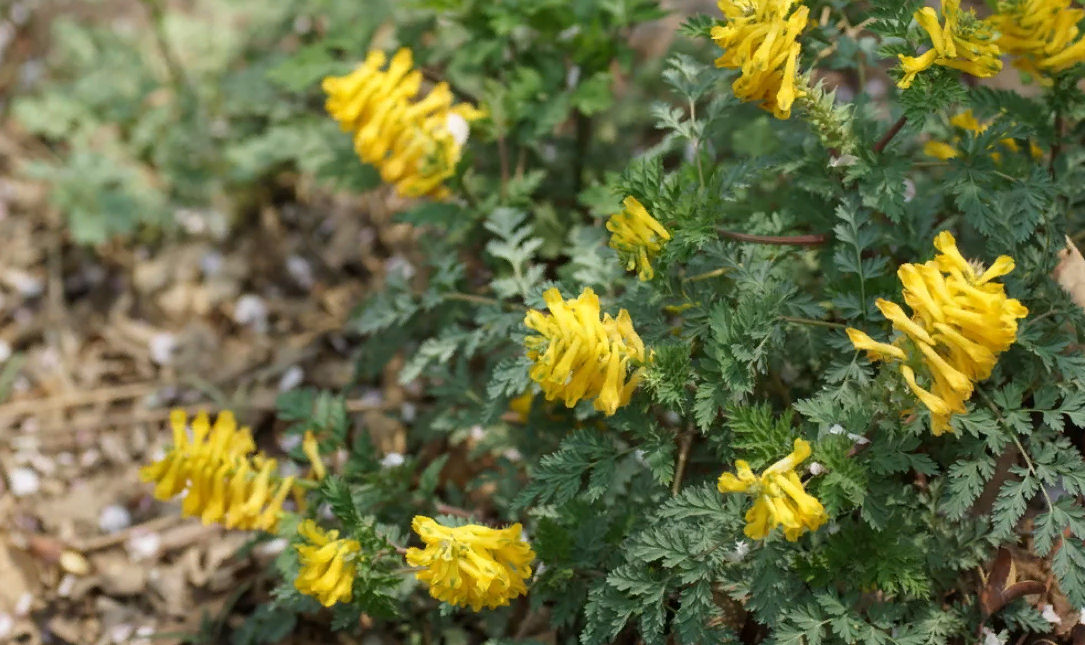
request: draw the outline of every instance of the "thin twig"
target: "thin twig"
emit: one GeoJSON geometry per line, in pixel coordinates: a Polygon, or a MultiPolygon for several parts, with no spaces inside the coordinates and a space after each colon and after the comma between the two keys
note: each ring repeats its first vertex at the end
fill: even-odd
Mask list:
{"type": "Polygon", "coordinates": [[[742,233],[720,229],[720,234],[726,237],[743,242],[771,245],[794,246],[817,246],[825,243],[831,238],[828,233],[791,236],[770,236],[742,233]]]}
{"type": "Polygon", "coordinates": [[[467,518],[471,518],[475,515],[473,512],[441,502],[435,502],[435,508],[439,513],[467,519],[467,518]]]}
{"type": "Polygon", "coordinates": [[[500,195],[503,201],[507,195],[507,187],[509,180],[509,160],[506,141],[504,132],[499,130],[497,136],[497,141],[500,171],[500,195]]]}
{"type": "Polygon", "coordinates": [[[877,143],[873,146],[873,152],[877,153],[881,153],[885,148],[904,126],[907,120],[906,116],[902,115],[877,143]]]}

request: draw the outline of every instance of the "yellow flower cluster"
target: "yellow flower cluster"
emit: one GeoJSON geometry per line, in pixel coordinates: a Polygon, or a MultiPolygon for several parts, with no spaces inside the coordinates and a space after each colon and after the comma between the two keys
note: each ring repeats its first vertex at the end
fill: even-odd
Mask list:
{"type": "Polygon", "coordinates": [[[315,597],[326,608],[338,602],[349,602],[352,597],[352,588],[356,570],[355,560],[360,557],[360,545],[356,540],[338,538],[339,534],[337,530],[323,531],[311,520],[305,520],[298,526],[298,532],[309,544],[296,545],[301,566],[299,573],[293,584],[299,592],[315,597]]]}
{"type": "Polygon", "coordinates": [[[974,384],[988,377],[998,358],[1016,339],[1017,321],[1029,312],[1018,300],[1007,298],[1003,285],[993,280],[1014,270],[1014,260],[1003,255],[987,270],[969,263],[962,256],[951,233],[943,230],[935,239],[934,245],[941,253],[925,264],[904,264],[898,270],[905,302],[913,311],[910,319],[899,305],[882,299],[877,300],[877,307],[903,335],[892,344],[880,343],[859,330],[848,328],[847,333],[856,349],[866,350],[871,360],[902,361],[901,372],[910,389],[931,412],[933,434],[939,435],[950,429],[949,421],[953,414],[967,412],[963,404],[972,396],[974,384]],[[915,367],[926,370],[930,384],[929,390],[917,384],[915,367]]]}
{"type": "MultiPolygon", "coordinates": [[[[976,119],[971,109],[951,117],[950,124],[958,128],[976,133],[984,133],[992,122],[980,124],[976,119]]],[[[948,143],[935,141],[929,141],[924,146],[924,154],[945,160],[959,156],[959,152],[954,146],[948,143]]],[[[1011,138],[1000,139],[998,143],[1012,152],[1018,152],[1020,148],[1015,140],[1011,138]]],[[[1035,142],[1029,141],[1029,147],[1031,156],[1036,159],[1041,159],[1045,153],[1035,142]]],[[[1001,153],[993,152],[989,155],[998,164],[1001,159],[1001,153]]],[[[956,138],[954,143],[960,140],[956,138]]]]}
{"type": "Polygon", "coordinates": [[[997,12],[989,19],[1001,34],[997,42],[1003,51],[1014,57],[1013,64],[1019,69],[1037,76],[1046,84],[1050,83],[1048,75],[1063,71],[1085,60],[1085,44],[1077,25],[1085,16],[1085,9],[1071,8],[1071,0],[1000,0],[997,5],[997,12]]]}
{"type": "Polygon", "coordinates": [[[712,27],[711,38],[725,51],[715,62],[716,66],[741,70],[741,75],[732,85],[736,96],[745,101],[758,101],[761,107],[780,119],[788,119],[793,101],[806,94],[797,84],[797,61],[802,47],[796,40],[807,24],[809,9],[801,4],[792,12],[796,0],[720,0],[718,5],[726,20],[725,25],[712,27]]]}
{"type": "Polygon", "coordinates": [[[156,483],[154,494],[156,498],[164,501],[186,492],[181,508],[184,516],[199,516],[203,524],[220,523],[229,528],[275,532],[283,502],[293,483],[293,476],[281,480],[275,475],[277,462],[260,454],[251,455],[256,446],[247,427],[238,428],[233,414],[228,411],[220,412],[212,428],[206,413],[201,412],[192,421],[192,439],[186,432],[186,413],[180,409],[172,411],[170,419],[173,433],[173,446],[162,459],[140,470],[141,481],[156,483]]]}
{"type": "Polygon", "coordinates": [[[542,387],[547,400],[563,399],[566,407],[572,407],[582,399],[594,399],[593,407],[609,416],[628,403],[644,368],[638,368],[628,375],[630,364],[643,364],[646,359],[645,347],[632,325],[628,312],[622,308],[615,320],[607,313],[600,318],[600,301],[591,288],[586,288],[577,299],[563,300],[557,288],[551,288],[543,295],[550,314],[535,309],[527,313],[524,324],[539,334],[526,338],[527,357],[534,362],[529,375],[542,387]]]}
{"type": "Polygon", "coordinates": [[[990,23],[977,19],[972,10],[960,11],[960,0],[942,0],[942,13],[945,23],[940,25],[937,13],[930,7],[923,7],[914,13],[914,18],[930,37],[933,48],[918,57],[899,55],[904,74],[897,86],[903,89],[910,87],[917,74],[936,64],[960,70],[981,78],[995,75],[1002,69],[1001,52],[995,41],[998,33],[990,23]]]}
{"type": "Polygon", "coordinates": [[[432,519],[424,516],[415,516],[411,526],[426,545],[424,549],[408,548],[405,558],[409,565],[423,568],[416,573],[416,579],[428,583],[430,594],[436,599],[457,606],[469,606],[476,612],[483,607],[494,608],[508,604],[509,600],[527,593],[526,581],[532,574],[531,563],[535,556],[530,546],[523,538],[522,526],[518,523],[501,530],[475,525],[469,525],[453,528],[442,526],[432,519]]]}
{"type": "Polygon", "coordinates": [[[637,269],[639,280],[648,281],[655,277],[651,262],[658,254],[666,241],[672,238],[666,228],[650,215],[641,203],[634,197],[628,195],[623,202],[624,210],[611,216],[605,227],[612,233],[609,246],[617,251],[627,262],[627,270],[637,269]]]}
{"type": "Polygon", "coordinates": [[[765,539],[777,526],[782,526],[787,540],[795,541],[807,530],[816,531],[828,518],[823,506],[817,499],[806,492],[795,470],[796,466],[811,455],[811,445],[803,439],[795,439],[791,454],[766,468],[758,478],[753,472],[746,461],[736,460],[736,474],[723,473],[718,480],[718,490],[722,493],[744,492],[755,496],[755,502],[745,515],[746,525],[744,533],[752,539],[765,539]]]}
{"type": "Polygon", "coordinates": [[[327,96],[325,107],[328,113],[337,120],[344,131],[353,133],[355,150],[362,160],[378,168],[383,181],[394,185],[399,193],[409,197],[430,196],[439,198],[448,194],[442,183],[451,176],[461,156],[470,121],[482,117],[482,112],[467,104],[453,105],[452,92],[446,83],[438,83],[424,99],[416,100],[422,81],[422,72],[413,69],[412,51],[404,48],[395,54],[385,71],[386,55],[381,51],[371,51],[363,64],[344,77],[326,77],[321,84],[327,96]]]}

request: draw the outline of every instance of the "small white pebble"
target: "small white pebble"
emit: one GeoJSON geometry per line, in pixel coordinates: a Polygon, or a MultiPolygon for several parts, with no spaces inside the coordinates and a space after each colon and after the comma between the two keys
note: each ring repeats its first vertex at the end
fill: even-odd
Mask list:
{"type": "Polygon", "coordinates": [[[119,645],[127,642],[135,631],[134,625],[123,623],[114,626],[108,630],[111,642],[119,645]]]}
{"type": "Polygon", "coordinates": [[[474,425],[470,430],[469,437],[476,442],[484,439],[486,435],[485,429],[480,425],[474,425]]]}
{"type": "Polygon", "coordinates": [[[859,445],[865,445],[871,442],[868,439],[860,435],[849,433],[846,435],[855,443],[859,445]]]}
{"type": "Polygon", "coordinates": [[[1053,624],[1061,624],[1061,619],[1050,603],[1043,606],[1042,617],[1050,623],[1053,624]]]}
{"type": "Polygon", "coordinates": [[[380,463],[383,468],[393,468],[401,465],[406,461],[403,455],[397,452],[390,452],[382,458],[380,463]]]}
{"type": "Polygon", "coordinates": [[[290,434],[288,435],[282,435],[278,438],[277,442],[279,446],[284,452],[288,452],[301,445],[303,438],[301,435],[295,434],[290,434]]]}
{"type": "Polygon", "coordinates": [[[0,339],[0,363],[4,363],[10,358],[12,354],[12,350],[10,344],[6,341],[0,339]]]}
{"type": "Polygon", "coordinates": [[[849,154],[843,154],[843,155],[831,157],[829,164],[829,167],[841,167],[839,166],[848,167],[854,165],[858,160],[857,156],[849,154]]]}
{"type": "Polygon", "coordinates": [[[76,581],[76,577],[71,574],[66,574],[61,580],[57,588],[57,594],[61,597],[69,597],[73,591],[76,581]]]}
{"type": "Polygon", "coordinates": [[[4,638],[11,634],[14,627],[14,619],[9,613],[0,613],[0,638],[4,638]]]}
{"type": "Polygon", "coordinates": [[[33,601],[33,595],[29,592],[24,592],[17,601],[13,609],[14,616],[22,618],[29,614],[33,601]]]}
{"type": "Polygon", "coordinates": [[[302,476],[303,472],[302,467],[293,461],[285,460],[278,464],[278,474],[283,478],[292,477],[296,478],[302,476]]]}
{"type": "Polygon", "coordinates": [[[904,190],[903,194],[904,202],[907,203],[914,199],[916,195],[916,187],[914,182],[908,178],[904,178],[904,190]]]}
{"type": "Polygon", "coordinates": [[[172,355],[177,346],[177,340],[173,333],[161,332],[153,335],[148,342],[148,347],[151,359],[156,365],[166,365],[171,361],[172,355]]]}
{"type": "Polygon", "coordinates": [[[1002,645],[1002,641],[994,631],[985,625],[981,631],[983,638],[983,645],[1002,645]]]}
{"type": "Polygon", "coordinates": [[[15,269],[10,269],[7,273],[8,283],[23,296],[29,298],[40,296],[44,289],[44,285],[42,280],[24,271],[15,269]]]}
{"type": "Polygon", "coordinates": [[[302,257],[297,255],[292,255],[287,258],[286,263],[287,271],[297,284],[306,289],[311,289],[314,284],[314,279],[312,267],[308,261],[302,257]]]}
{"type": "Polygon", "coordinates": [[[224,261],[222,254],[216,251],[210,251],[201,258],[199,263],[201,271],[205,277],[210,277],[216,275],[221,271],[224,261]]]}
{"type": "Polygon", "coordinates": [[[283,373],[278,385],[279,391],[283,392],[291,390],[297,387],[303,382],[305,375],[304,370],[299,366],[292,366],[283,373]]]}
{"type": "Polygon", "coordinates": [[[811,475],[816,476],[823,474],[826,470],[824,466],[820,463],[815,461],[810,463],[808,467],[808,470],[811,475]]]}
{"type": "Polygon", "coordinates": [[[663,413],[663,418],[665,422],[669,425],[677,425],[681,420],[681,416],[677,413],[673,411],[667,411],[663,413]]]}
{"type": "Polygon", "coordinates": [[[128,539],[125,544],[126,549],[133,560],[140,561],[153,558],[158,555],[161,545],[161,538],[159,533],[147,533],[135,534],[128,539]]]}
{"type": "Polygon", "coordinates": [[[132,519],[130,512],[124,506],[117,504],[113,504],[103,508],[100,513],[98,522],[100,530],[105,533],[113,533],[124,529],[131,525],[132,519]]]}
{"type": "Polygon", "coordinates": [[[731,559],[735,561],[741,561],[748,555],[750,548],[750,543],[742,539],[735,542],[735,547],[732,553],[731,559]]]}
{"type": "Polygon", "coordinates": [[[141,627],[136,630],[136,636],[143,638],[146,638],[154,635],[155,631],[154,627],[147,625],[141,627]]]}
{"type": "Polygon", "coordinates": [[[566,77],[566,85],[567,89],[571,89],[575,87],[579,81],[581,74],[581,67],[574,65],[568,69],[566,77]]]}
{"type": "Polygon", "coordinates": [[[334,519],[335,517],[330,505],[324,504],[319,507],[318,511],[318,515],[322,518],[328,520],[334,519]]]}
{"type": "Polygon", "coordinates": [[[1081,624],[1085,625],[1085,606],[1079,608],[1079,624],[1081,624]]]}
{"type": "Polygon", "coordinates": [[[414,403],[404,402],[401,406],[401,417],[404,423],[413,423],[417,415],[417,409],[414,403]]]}
{"type": "Polygon", "coordinates": [[[646,455],[645,451],[640,449],[636,449],[633,454],[635,460],[642,466],[648,466],[646,459],[646,455]]]}
{"type": "Polygon", "coordinates": [[[263,298],[254,294],[245,294],[239,298],[235,303],[233,317],[235,322],[240,325],[249,325],[258,331],[263,331],[267,328],[268,308],[263,298]]]}
{"type": "Polygon", "coordinates": [[[517,462],[522,460],[522,453],[518,449],[514,448],[509,448],[503,452],[503,456],[510,461],[517,462]]]}
{"type": "Polygon", "coordinates": [[[9,488],[15,497],[22,497],[36,493],[40,488],[40,477],[35,471],[30,468],[21,467],[12,469],[9,473],[9,488]]]}
{"type": "Polygon", "coordinates": [[[92,448],[87,450],[80,455],[80,465],[85,468],[90,468],[96,465],[101,459],[101,453],[96,449],[92,448]]]}
{"type": "Polygon", "coordinates": [[[415,275],[416,270],[412,263],[402,255],[398,254],[388,258],[385,262],[385,269],[388,275],[399,273],[405,279],[410,279],[415,275]]]}
{"type": "Polygon", "coordinates": [[[267,557],[273,557],[277,556],[284,551],[289,545],[289,541],[285,538],[280,537],[265,542],[255,547],[254,551],[259,555],[267,557]]]}
{"type": "Polygon", "coordinates": [[[835,424],[828,429],[829,434],[837,435],[842,434],[845,432],[843,427],[839,424],[835,424]]]}

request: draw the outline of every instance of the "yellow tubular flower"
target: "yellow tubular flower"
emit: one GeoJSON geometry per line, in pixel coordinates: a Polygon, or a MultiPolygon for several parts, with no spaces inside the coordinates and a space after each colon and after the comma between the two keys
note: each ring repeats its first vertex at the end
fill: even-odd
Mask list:
{"type": "Polygon", "coordinates": [[[186,431],[186,413],[182,410],[172,410],[170,419],[175,443],[162,459],[140,470],[141,481],[156,483],[154,495],[163,502],[186,491],[182,507],[182,515],[199,517],[204,524],[221,523],[228,528],[273,532],[277,527],[284,500],[293,483],[293,476],[282,480],[275,476],[276,460],[252,454],[256,447],[247,427],[238,428],[233,414],[228,411],[221,412],[212,427],[206,413],[202,412],[193,420],[191,440],[186,431]]]}
{"type": "MultiPolygon", "coordinates": [[[[985,132],[990,126],[993,121],[979,123],[970,109],[952,117],[949,123],[957,128],[979,134],[985,132]]],[[[942,142],[930,141],[924,145],[924,153],[930,156],[945,160],[959,156],[959,152],[953,145],[942,142]]],[[[1013,152],[1019,152],[1020,148],[1015,140],[1011,138],[1005,138],[998,141],[998,144],[1013,152]]],[[[1035,142],[1029,141],[1029,153],[1033,158],[1038,160],[1043,158],[1044,152],[1035,142]]],[[[991,151],[990,156],[997,164],[1001,161],[1001,153],[991,151]]],[[[955,136],[951,143],[956,145],[960,140],[960,136],[955,136]]]]}
{"type": "Polygon", "coordinates": [[[796,40],[807,24],[809,9],[801,4],[792,12],[796,0],[719,0],[718,5],[725,18],[725,25],[712,27],[711,37],[725,52],[715,61],[716,66],[741,70],[741,75],[732,85],[736,96],[745,101],[756,101],[764,109],[773,113],[779,119],[789,119],[791,107],[795,99],[807,94],[798,84],[797,63],[802,48],[796,40]]]}
{"type": "Polygon", "coordinates": [[[993,281],[1014,269],[1013,259],[1003,255],[987,270],[966,260],[960,252],[951,233],[944,231],[936,236],[934,245],[940,254],[924,265],[904,264],[898,270],[905,302],[913,310],[910,318],[899,305],[879,299],[876,305],[902,335],[893,345],[877,343],[858,330],[848,329],[847,333],[856,349],[866,350],[871,360],[901,361],[900,371],[910,389],[931,412],[933,433],[938,436],[949,429],[951,415],[966,412],[965,403],[973,394],[974,384],[989,377],[999,355],[1017,340],[1018,319],[1026,317],[1029,311],[1017,301],[1006,297],[1004,285],[993,281]],[[917,369],[925,374],[930,388],[925,388],[917,382],[917,369]]]}
{"type": "Polygon", "coordinates": [[[623,202],[624,210],[611,216],[605,227],[612,233],[609,246],[617,251],[626,261],[628,271],[636,268],[640,281],[648,281],[655,277],[651,262],[661,250],[665,242],[671,239],[671,235],[657,220],[653,218],[636,198],[629,196],[623,202]]]}
{"type": "Polygon", "coordinates": [[[453,528],[442,526],[432,519],[424,516],[414,516],[412,527],[426,545],[424,549],[409,548],[405,556],[409,565],[423,568],[416,573],[416,579],[427,583],[431,596],[438,600],[457,606],[471,607],[476,612],[483,607],[494,608],[508,604],[511,599],[527,593],[526,581],[532,574],[531,563],[536,555],[524,539],[521,525],[517,523],[504,529],[496,529],[475,525],[469,525],[453,528]]]}
{"type": "Polygon", "coordinates": [[[483,113],[468,104],[453,105],[453,94],[446,83],[438,83],[425,98],[416,99],[422,82],[422,73],[414,69],[411,49],[399,49],[385,69],[386,55],[380,51],[371,51],[363,64],[346,76],[324,78],[322,87],[327,95],[325,108],[343,130],[353,133],[356,152],[363,161],[377,167],[384,181],[395,186],[398,192],[409,197],[429,196],[441,197],[447,194],[442,183],[453,174],[455,165],[461,157],[469,122],[481,117],[483,113]]]}
{"type": "Polygon", "coordinates": [[[593,399],[594,408],[609,416],[628,403],[640,379],[647,356],[645,348],[626,310],[620,310],[616,319],[605,313],[600,319],[600,306],[598,298],[591,288],[586,288],[577,299],[563,300],[557,288],[551,288],[543,295],[550,314],[535,310],[528,312],[523,324],[540,334],[526,338],[527,357],[534,363],[529,376],[542,387],[547,400],[562,399],[567,407],[573,407],[581,399],[593,399]]]}
{"type": "Polygon", "coordinates": [[[1002,68],[1000,47],[994,42],[997,32],[989,23],[977,19],[971,10],[961,12],[959,0],[943,0],[941,5],[944,24],[939,23],[938,16],[933,8],[923,7],[914,14],[914,19],[931,39],[932,49],[917,57],[899,55],[904,75],[898,83],[900,89],[908,89],[918,74],[934,65],[939,65],[960,70],[981,78],[996,75],[1002,68]]]}
{"type": "Polygon", "coordinates": [[[736,474],[723,473],[718,480],[718,490],[722,493],[745,492],[755,497],[754,505],[744,515],[747,522],[744,533],[752,539],[764,539],[778,526],[783,527],[785,538],[795,542],[806,530],[815,531],[828,520],[825,509],[817,499],[806,492],[794,468],[811,455],[810,443],[802,439],[796,439],[791,453],[764,470],[760,477],[756,476],[744,460],[736,460],[736,474]]]}
{"type": "Polygon", "coordinates": [[[997,4],[997,11],[989,20],[1000,34],[997,44],[1007,53],[1013,57],[1013,65],[1018,69],[1037,76],[1044,85],[1052,84],[1050,76],[1085,61],[1085,39],[1081,35],[1077,25],[1085,15],[1085,10],[1071,7],[1071,0],[1000,0],[997,4]]]}
{"type": "Polygon", "coordinates": [[[298,591],[316,598],[326,608],[338,602],[349,602],[352,598],[352,587],[356,572],[355,562],[360,556],[361,545],[355,540],[338,538],[339,534],[337,530],[323,531],[311,520],[305,520],[298,526],[298,533],[309,543],[296,545],[301,566],[293,585],[298,591]]]}
{"type": "Polygon", "coordinates": [[[303,451],[310,462],[313,473],[317,481],[321,481],[326,475],[326,468],[322,458],[319,453],[318,444],[316,437],[311,430],[306,430],[302,444],[303,451]]]}

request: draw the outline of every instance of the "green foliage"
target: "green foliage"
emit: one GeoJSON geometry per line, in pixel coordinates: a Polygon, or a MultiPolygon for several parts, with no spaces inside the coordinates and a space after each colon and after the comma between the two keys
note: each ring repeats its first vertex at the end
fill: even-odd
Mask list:
{"type": "MultiPolygon", "coordinates": [[[[376,169],[358,162],[351,138],[320,110],[322,77],[347,72],[371,48],[410,47],[427,85],[447,81],[458,100],[482,107],[442,199],[401,202],[394,220],[421,229],[417,276],[393,271],[354,311],[347,330],[358,338],[355,384],[372,384],[397,354],[404,358],[397,380],[412,393],[405,455],[382,455],[340,394],[303,390],[282,394],[275,409],[290,435],[313,433],[332,470],[279,529],[296,546],[298,521],[314,518],[362,544],[351,601],[319,615],[337,629],[356,630],[362,613],[427,642],[437,633],[512,643],[535,626],[561,643],[721,643],[904,645],[973,642],[983,625],[1018,640],[1051,627],[1026,601],[982,617],[979,575],[1003,545],[1050,569],[1053,587],[1075,606],[1085,606],[1085,463],[1080,448],[1085,418],[1085,313],[1052,278],[1066,239],[1085,229],[1085,110],[1080,65],[1031,94],[961,83],[959,70],[939,65],[922,72],[909,90],[843,92],[825,71],[866,80],[881,59],[924,52],[929,38],[912,17],[923,2],[811,0],[800,60],[802,90],[787,121],[739,100],[733,90],[742,70],[718,69],[711,34],[719,14],[688,18],[670,52],[642,61],[625,36],[664,13],[654,0],[425,0],[409,3],[294,1],[252,9],[243,29],[197,39],[220,22],[156,11],[153,32],[110,37],[105,30],[58,19],[48,81],[13,106],[16,120],[55,149],[57,156],[26,165],[24,172],[45,181],[75,240],[93,245],[140,232],[153,241],[180,213],[221,214],[220,232],[266,197],[266,182],[286,170],[314,179],[322,190],[389,193],[376,169]],[[1029,310],[1011,347],[952,419],[952,432],[932,436],[929,411],[903,382],[897,365],[870,362],[843,333],[850,326],[888,343],[897,337],[876,304],[882,298],[906,306],[896,268],[932,259],[934,236],[952,230],[965,257],[988,266],[1001,254],[1014,258],[1015,270],[998,281],[1029,310]],[[625,310],[648,352],[632,400],[608,417],[586,402],[544,401],[531,377],[524,320],[552,287],[569,299],[591,287],[612,319],[625,310]],[[419,541],[406,530],[415,514],[453,525],[522,523],[537,556],[526,599],[474,617],[430,599],[404,566],[401,551],[419,541]],[[755,541],[746,534],[750,496],[718,492],[716,479],[741,459],[759,472],[789,455],[797,437],[811,442],[812,454],[794,472],[827,512],[826,524],[789,542],[780,530],[755,541]],[[611,247],[606,221],[630,195],[640,201],[670,236],[650,258],[656,277],[641,282],[611,247]],[[938,161],[922,152],[927,139],[951,144],[958,155],[938,161]],[[966,133],[949,120],[968,108],[987,128],[966,133]]],[[[238,645],[274,642],[320,606],[292,586],[301,565],[291,547],[276,560],[274,595],[233,636],[238,645]]],[[[571,358],[581,346],[618,346],[616,338],[580,337],[560,349],[571,358]]]]}

